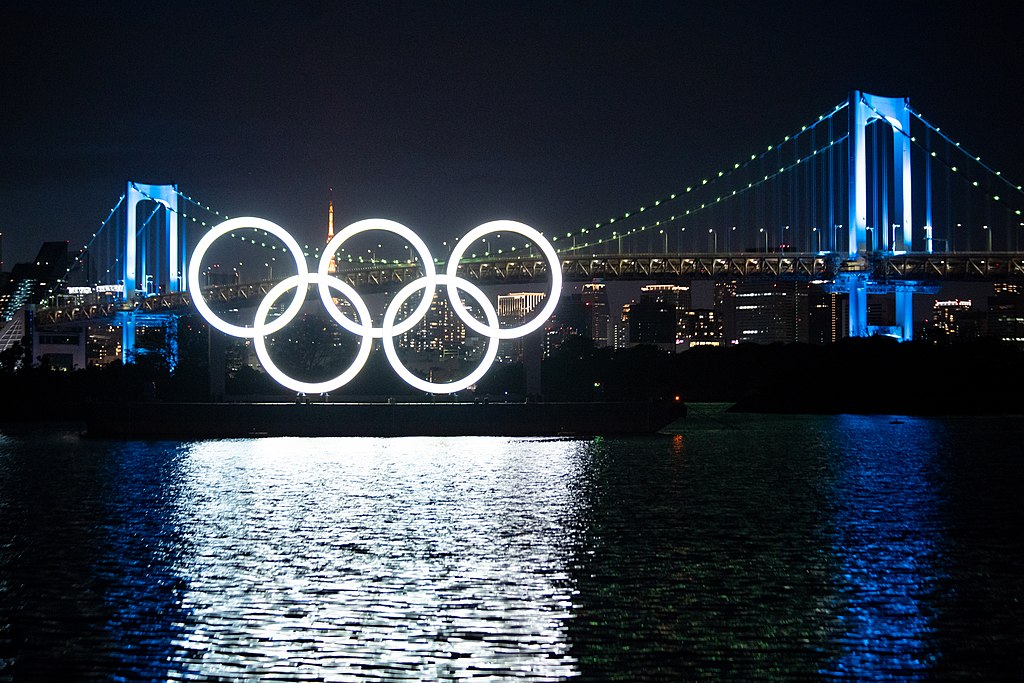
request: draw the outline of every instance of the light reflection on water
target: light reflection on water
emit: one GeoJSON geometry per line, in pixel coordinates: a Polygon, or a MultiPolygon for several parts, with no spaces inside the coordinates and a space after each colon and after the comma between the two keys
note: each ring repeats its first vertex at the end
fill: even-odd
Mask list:
{"type": "Polygon", "coordinates": [[[732,415],[697,406],[673,436],[591,441],[478,438],[380,439],[264,439],[193,442],[125,442],[85,440],[70,431],[0,437],[0,683],[19,680],[508,680],[876,680],[965,677],[1000,680],[1024,677],[1024,539],[1020,533],[1023,474],[1020,418],[925,419],[839,416],[800,417],[732,415]]]}
{"type": "Polygon", "coordinates": [[[843,415],[836,418],[837,453],[833,503],[834,553],[840,567],[835,581],[841,600],[843,653],[825,672],[863,678],[881,670],[891,672],[904,680],[921,678],[936,664],[937,652],[929,637],[936,629],[933,611],[942,600],[948,554],[944,528],[948,512],[943,507],[945,481],[935,476],[942,473],[934,461],[941,456],[946,428],[934,420],[903,418],[883,423],[879,418],[843,415]],[[897,457],[893,457],[893,443],[900,443],[897,457]],[[915,438],[903,440],[909,430],[915,438]],[[842,443],[857,443],[853,450],[842,443]]]}
{"type": "Polygon", "coordinates": [[[564,563],[575,529],[570,482],[578,474],[580,442],[479,439],[271,439],[247,442],[194,443],[182,452],[182,483],[177,513],[192,544],[189,555],[180,557],[179,573],[190,578],[181,606],[190,616],[175,658],[184,673],[300,676],[304,668],[337,678],[386,677],[432,680],[471,673],[554,681],[574,673],[564,631],[573,598],[564,563]]]}

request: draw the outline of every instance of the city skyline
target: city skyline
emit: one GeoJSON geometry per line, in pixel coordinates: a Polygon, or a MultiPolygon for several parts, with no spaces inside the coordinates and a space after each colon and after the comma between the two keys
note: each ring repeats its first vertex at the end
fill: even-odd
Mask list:
{"type": "Polygon", "coordinates": [[[873,5],[822,12],[819,7],[689,7],[521,4],[513,8],[390,4],[358,8],[309,3],[293,8],[256,7],[245,13],[219,3],[148,9],[113,2],[94,9],[59,3],[4,7],[2,82],[8,99],[0,134],[0,222],[6,267],[30,259],[41,241],[67,239],[76,250],[123,192],[125,180],[178,183],[182,190],[227,215],[256,215],[274,220],[313,241],[322,231],[329,188],[333,187],[338,226],[373,215],[396,219],[441,240],[490,218],[516,218],[546,231],[579,227],[630,210],[779,139],[842,100],[850,89],[909,97],[913,106],[1016,182],[1024,177],[1020,128],[1014,123],[1018,56],[1013,47],[1012,17],[994,9],[933,9],[924,4],[903,7],[899,23],[873,5]]]}

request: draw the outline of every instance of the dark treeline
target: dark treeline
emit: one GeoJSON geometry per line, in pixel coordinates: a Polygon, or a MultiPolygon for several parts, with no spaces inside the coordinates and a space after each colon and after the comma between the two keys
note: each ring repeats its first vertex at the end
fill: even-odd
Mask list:
{"type": "Polygon", "coordinates": [[[686,402],[715,401],[736,402],[734,409],[759,412],[925,414],[1024,413],[1024,350],[992,339],[943,345],[921,342],[901,342],[885,337],[844,339],[832,345],[783,344],[767,345],[745,344],[728,347],[699,347],[673,356],[646,346],[619,351],[592,348],[584,344],[565,350],[545,363],[544,390],[546,399],[570,399],[573,395],[609,399],[667,398],[678,395],[686,402]]]}
{"type": "MultiPolygon", "coordinates": [[[[719,401],[736,403],[735,409],[761,412],[927,414],[1024,413],[1024,352],[1014,346],[988,340],[942,345],[877,338],[848,339],[826,346],[791,344],[696,348],[673,356],[646,345],[618,351],[595,347],[585,339],[572,339],[542,363],[543,400],[562,401],[680,399],[686,402],[719,401]]],[[[6,398],[0,421],[35,419],[75,419],[87,403],[129,401],[202,401],[211,400],[206,342],[181,348],[181,361],[173,372],[159,355],[140,356],[137,362],[61,373],[47,368],[0,369],[0,390],[6,398]]],[[[378,349],[354,381],[331,395],[335,401],[353,397],[415,397],[418,393],[395,375],[378,349]]],[[[230,399],[278,397],[286,401],[294,393],[280,387],[260,371],[245,366],[228,377],[224,390],[230,399]]],[[[495,365],[477,387],[477,397],[520,399],[526,395],[525,371],[521,365],[495,365]]]]}

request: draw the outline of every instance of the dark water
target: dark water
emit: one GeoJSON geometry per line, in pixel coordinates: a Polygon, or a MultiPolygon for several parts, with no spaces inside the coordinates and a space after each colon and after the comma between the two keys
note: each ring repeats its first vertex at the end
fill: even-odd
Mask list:
{"type": "Polygon", "coordinates": [[[1024,678],[1024,418],[983,418],[793,417],[737,416],[702,407],[671,437],[590,441],[481,438],[388,439],[268,439],[195,442],[118,442],[81,439],[74,431],[0,436],[0,680],[281,680],[285,681],[612,680],[1003,680],[1024,678]]]}

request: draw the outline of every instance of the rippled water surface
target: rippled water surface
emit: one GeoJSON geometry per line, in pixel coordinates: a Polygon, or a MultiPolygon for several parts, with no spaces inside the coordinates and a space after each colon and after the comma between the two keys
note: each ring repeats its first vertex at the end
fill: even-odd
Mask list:
{"type": "Polygon", "coordinates": [[[192,442],[122,442],[82,439],[71,429],[0,435],[0,681],[52,680],[514,680],[873,679],[1024,678],[1024,459],[1022,418],[775,417],[721,413],[700,405],[671,435],[621,440],[542,440],[487,438],[373,439],[257,439],[192,442]]]}

